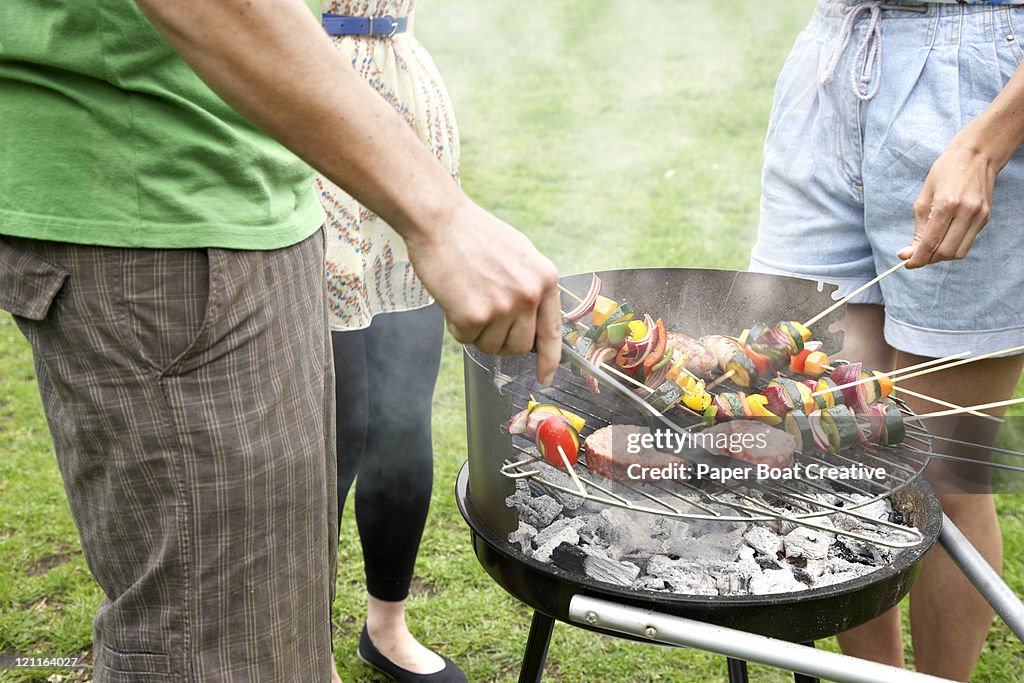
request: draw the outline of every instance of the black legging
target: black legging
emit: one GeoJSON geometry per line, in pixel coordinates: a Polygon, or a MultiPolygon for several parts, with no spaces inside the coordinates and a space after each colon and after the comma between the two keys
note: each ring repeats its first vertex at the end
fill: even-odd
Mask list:
{"type": "Polygon", "coordinates": [[[432,396],[439,368],[444,316],[436,304],[418,310],[377,315],[367,329],[332,333],[336,378],[339,520],[349,488],[357,475],[355,511],[363,551],[368,594],[381,600],[396,601],[408,597],[416,557],[429,506],[432,485],[433,457],[431,438],[431,412],[432,396]]]}

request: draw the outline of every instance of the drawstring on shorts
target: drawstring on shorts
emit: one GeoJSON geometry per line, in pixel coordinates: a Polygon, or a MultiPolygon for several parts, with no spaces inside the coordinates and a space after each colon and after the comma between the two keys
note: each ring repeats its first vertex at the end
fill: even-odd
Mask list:
{"type": "Polygon", "coordinates": [[[870,12],[869,24],[853,58],[850,71],[851,86],[856,97],[862,101],[870,100],[877,92],[880,84],[882,43],[881,26],[881,14],[883,3],[879,0],[869,0],[847,7],[847,13],[840,30],[839,40],[821,78],[821,83],[826,84],[832,80],[838,63],[850,40],[854,24],[863,12],[870,12]]]}

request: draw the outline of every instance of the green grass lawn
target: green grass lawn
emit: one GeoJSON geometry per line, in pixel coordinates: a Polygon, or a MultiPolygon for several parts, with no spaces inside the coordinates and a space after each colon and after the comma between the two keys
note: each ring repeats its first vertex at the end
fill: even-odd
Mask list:
{"type": "MultiPolygon", "coordinates": [[[[811,0],[766,0],[756,3],[704,3],[651,0],[640,9],[628,3],[559,0],[486,3],[475,0],[422,0],[417,13],[417,35],[432,51],[455,100],[463,138],[463,186],[483,205],[526,232],[565,272],[639,266],[745,267],[756,229],[762,144],[774,82],[792,41],[810,14],[811,0]]],[[[33,378],[29,351],[9,315],[0,314],[0,651],[70,654],[89,651],[91,616],[101,598],[85,567],[53,457],[33,378]]],[[[454,477],[466,456],[461,351],[448,340],[434,403],[436,465],[433,503],[410,604],[411,626],[425,641],[461,663],[472,681],[515,681],[530,621],[530,610],[501,590],[478,566],[453,498],[454,477]]],[[[558,624],[550,647],[547,681],[705,681],[725,679],[725,659],[705,653],[633,644],[558,624]]],[[[340,671],[346,681],[382,680],[355,659],[354,650],[364,617],[361,551],[350,509],[343,523],[334,621],[340,671]]],[[[974,680],[1018,682],[1024,670],[1024,647],[997,620],[974,680]]],[[[1024,506],[1018,496],[999,496],[998,503],[1006,541],[1005,577],[1017,593],[1024,595],[1024,506]]],[[[792,680],[787,673],[753,666],[752,677],[759,682],[792,680]]],[[[46,680],[46,675],[19,677],[0,670],[0,680],[46,680]]],[[[834,639],[819,645],[836,650],[834,639]]]]}

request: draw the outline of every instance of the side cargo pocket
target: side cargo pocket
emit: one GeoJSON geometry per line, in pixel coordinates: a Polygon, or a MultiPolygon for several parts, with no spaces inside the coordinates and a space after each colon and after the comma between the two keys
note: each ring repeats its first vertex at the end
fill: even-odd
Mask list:
{"type": "Polygon", "coordinates": [[[45,319],[52,303],[69,276],[68,271],[19,246],[20,239],[14,239],[0,236],[0,309],[5,310],[19,317],[37,321],[45,319]]]}

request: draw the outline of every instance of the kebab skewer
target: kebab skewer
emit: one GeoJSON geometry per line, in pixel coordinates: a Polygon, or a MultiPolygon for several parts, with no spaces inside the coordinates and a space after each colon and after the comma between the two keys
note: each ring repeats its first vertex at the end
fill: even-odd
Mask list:
{"type": "MultiPolygon", "coordinates": [[[[576,349],[597,365],[602,365],[623,375],[624,371],[638,378],[653,392],[649,400],[662,413],[683,399],[688,408],[702,413],[712,401],[709,390],[731,376],[737,385],[748,389],[788,363],[790,372],[817,377],[833,369],[828,363],[828,356],[820,350],[820,342],[811,341],[811,332],[805,325],[795,321],[783,321],[771,326],[757,322],[736,339],[720,335],[709,335],[697,340],[679,332],[668,332],[660,319],[656,324],[645,314],[643,323],[633,319],[632,307],[600,296],[601,281],[595,273],[587,297],[582,299],[562,289],[581,303],[565,316],[567,322],[562,331],[576,349]],[[588,313],[592,313],[593,326],[583,333],[575,327],[588,313]],[[706,385],[695,378],[699,375],[709,378],[719,369],[723,375],[706,385]]],[[[892,384],[888,375],[877,372],[862,374],[862,382],[879,382],[886,388],[885,396],[892,392],[892,384]]],[[[817,388],[827,392],[836,383],[823,379],[817,388]]],[[[597,381],[588,376],[588,384],[592,391],[598,392],[597,381]]],[[[957,406],[916,394],[921,397],[952,407],[957,406]]],[[[928,366],[932,361],[905,370],[928,366]]],[[[852,376],[841,374],[843,383],[852,376]]]]}
{"type": "MultiPolygon", "coordinates": [[[[628,371],[638,364],[630,360],[644,358],[644,370],[669,368],[664,376],[639,372],[647,387],[662,391],[655,399],[661,408],[672,407],[679,393],[662,380],[678,378],[681,373],[710,377],[716,368],[724,372],[718,379],[694,392],[694,381],[684,377],[679,383],[694,410],[708,400],[702,395],[724,379],[734,376],[738,386],[748,388],[788,363],[790,372],[816,377],[833,370],[827,355],[820,350],[820,342],[810,341],[811,334],[806,324],[788,320],[771,326],[757,322],[736,339],[720,335],[710,335],[697,340],[678,332],[667,332],[662,325],[648,339],[629,337],[616,354],[616,365],[628,371]],[[642,356],[645,341],[655,344],[655,351],[642,356]]],[[[617,306],[613,301],[598,296],[601,280],[594,274],[588,298],[566,317],[576,319],[594,309],[595,322],[604,322],[617,306]]],[[[947,358],[930,361],[888,373],[862,373],[859,379],[839,373],[832,379],[846,385],[851,378],[855,383],[880,382],[885,386],[895,380],[895,375],[961,358],[964,354],[956,354],[947,358]]],[[[960,407],[913,391],[907,393],[951,408],[960,407]]],[[[645,315],[645,324],[637,321],[631,324],[651,333],[650,317],[645,315]]],[[[625,333],[613,329],[608,339],[616,345],[625,333]]],[[[830,391],[831,382],[825,381],[817,389],[823,393],[830,391]]],[[[983,358],[1021,349],[1019,347],[977,357],[983,358]]],[[[808,321],[816,322],[834,306],[808,321]]],[[[973,360],[968,358],[942,367],[949,367],[973,360]]],[[[988,419],[999,420],[993,416],[973,412],[988,419]]],[[[632,311],[628,304],[622,307],[629,316],[632,311]]],[[[896,270],[895,268],[881,275],[876,281],[896,270]]],[[[922,370],[906,378],[924,374],[922,370]]]]}

